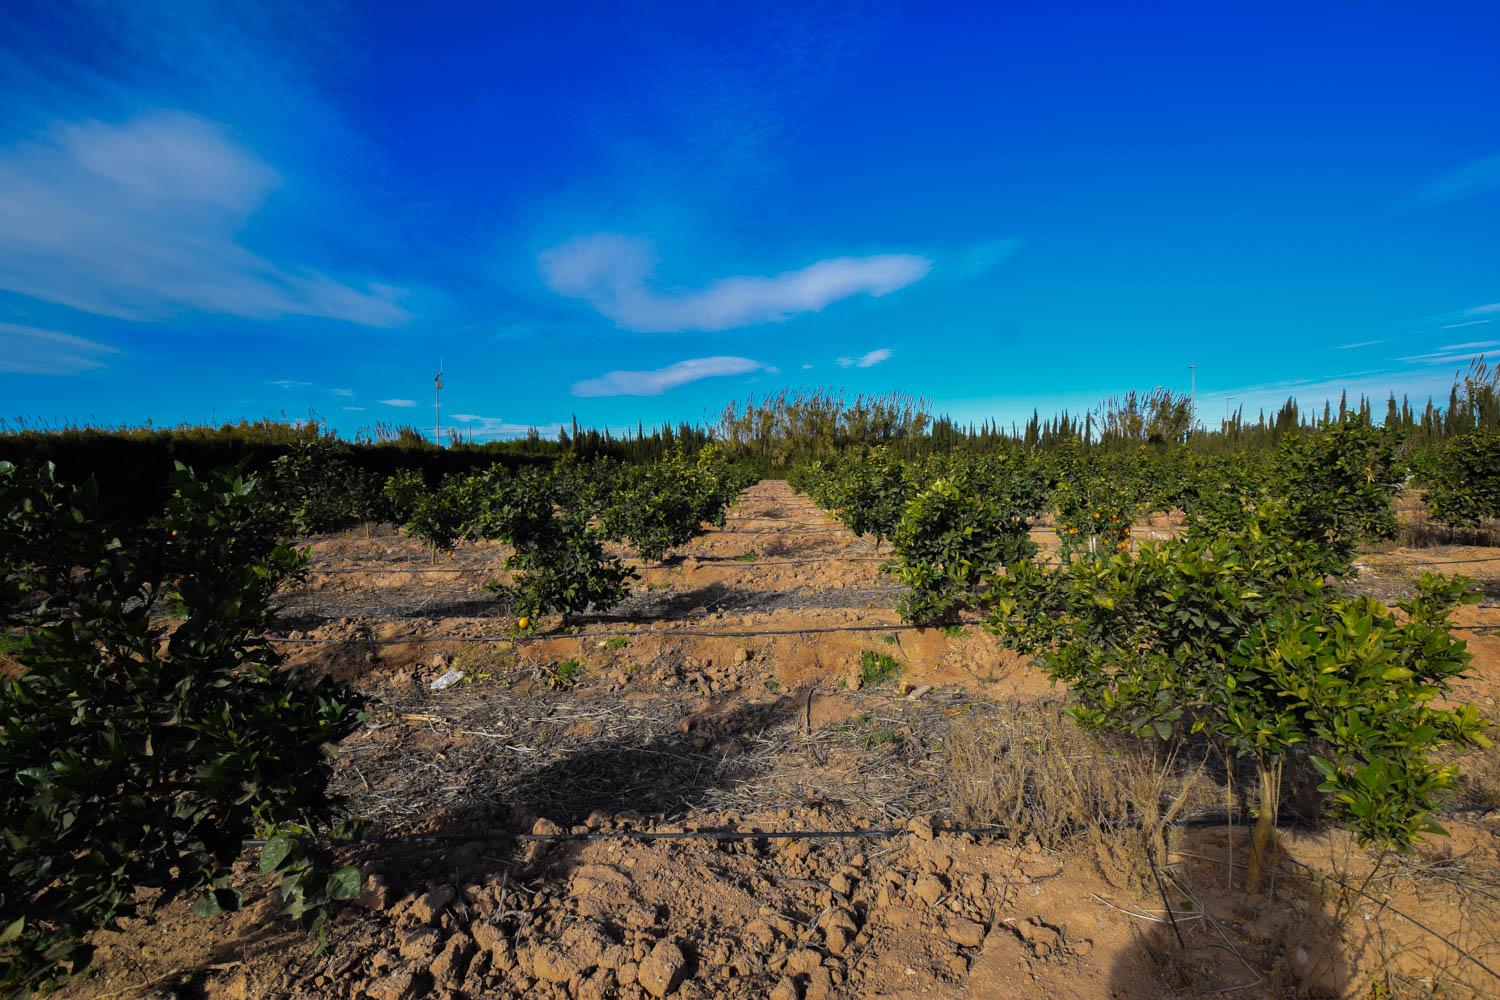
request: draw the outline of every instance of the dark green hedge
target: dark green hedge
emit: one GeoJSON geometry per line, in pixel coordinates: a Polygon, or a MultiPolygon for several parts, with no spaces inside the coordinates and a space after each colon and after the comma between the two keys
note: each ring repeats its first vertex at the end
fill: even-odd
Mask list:
{"type": "MultiPolygon", "coordinates": [[[[73,430],[58,432],[29,431],[0,436],[0,459],[18,464],[52,461],[60,481],[81,483],[93,474],[99,486],[101,498],[113,518],[136,524],[160,511],[170,493],[170,477],[175,461],[201,471],[246,461],[251,470],[262,470],[294,447],[294,440],[275,441],[228,434],[181,433],[168,430],[122,432],[73,430]]],[[[336,442],[336,454],[346,462],[384,478],[405,467],[419,470],[430,485],[435,484],[446,474],[470,472],[500,464],[512,470],[524,465],[550,464],[552,456],[518,454],[473,448],[443,449],[389,443],[359,444],[336,442]]]]}

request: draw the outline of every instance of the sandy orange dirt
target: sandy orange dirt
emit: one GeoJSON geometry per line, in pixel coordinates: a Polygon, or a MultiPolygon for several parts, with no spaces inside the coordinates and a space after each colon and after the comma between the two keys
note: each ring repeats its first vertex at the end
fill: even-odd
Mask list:
{"type": "MultiPolygon", "coordinates": [[[[621,609],[572,622],[571,633],[523,636],[482,584],[503,575],[502,547],[467,543],[435,562],[419,543],[387,530],[313,539],[314,572],[306,589],[286,595],[285,646],[297,669],[345,678],[372,698],[368,723],[338,750],[336,786],[379,839],[349,853],[367,874],[363,901],[334,919],[326,949],[277,920],[271,882],[243,871],[244,912],[202,919],[177,900],[96,935],[96,973],[63,985],[66,997],[570,998],[977,998],[1343,995],[1500,995],[1500,760],[1492,750],[1459,761],[1470,774],[1438,836],[1410,857],[1376,860],[1336,829],[1311,823],[1281,831],[1279,874],[1261,895],[1245,895],[1243,828],[1209,824],[1174,830],[1154,866],[1142,869],[1124,832],[1042,840],[957,829],[976,787],[1009,787],[954,749],[973,732],[1005,733],[1019,712],[1052,713],[1064,695],[1025,659],[1000,650],[981,628],[909,629],[893,609],[900,591],[880,567],[889,554],[854,536],[779,481],[751,487],[721,529],[708,532],[660,565],[641,567],[637,591],[621,609]],[[901,670],[882,684],[862,684],[860,654],[888,654],[901,670]],[[633,839],[627,835],[718,832],[738,839],[633,839]],[[517,843],[507,834],[585,834],[592,839],[517,843]],[[788,830],[832,833],[816,840],[758,836],[788,830]],[[464,680],[440,692],[430,682],[456,669],[464,680]]],[[[1459,693],[1496,718],[1500,687],[1500,549],[1435,547],[1367,554],[1357,586],[1394,602],[1424,562],[1489,559],[1455,566],[1482,580],[1486,602],[1461,614],[1477,658],[1459,693]]],[[[1138,540],[1174,530],[1163,518],[1136,531],[1138,540]]]]}

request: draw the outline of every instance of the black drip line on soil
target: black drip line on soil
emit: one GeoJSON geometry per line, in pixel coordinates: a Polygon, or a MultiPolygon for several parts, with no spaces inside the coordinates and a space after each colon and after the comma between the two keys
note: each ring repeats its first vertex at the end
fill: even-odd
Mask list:
{"type": "MultiPolygon", "coordinates": [[[[393,645],[453,642],[497,642],[530,643],[564,640],[578,640],[639,637],[644,636],[676,636],[706,638],[725,638],[771,636],[796,636],[810,634],[908,631],[950,627],[906,623],[830,626],[813,626],[801,628],[734,630],[678,629],[668,628],[628,629],[540,635],[494,636],[447,636],[349,637],[339,638],[266,636],[267,641],[317,645],[361,644],[378,645],[393,645]]],[[[953,624],[959,627],[982,624],[977,621],[967,620],[953,624]]]]}
{"type": "MultiPolygon", "coordinates": [[[[741,559],[731,556],[707,557],[688,555],[683,560],[697,560],[699,570],[708,567],[733,568],[738,565],[750,569],[768,566],[855,562],[885,562],[890,560],[881,556],[829,556],[774,559],[741,559]]],[[[326,568],[312,567],[313,575],[394,574],[437,574],[494,573],[496,569],[484,566],[454,567],[437,566],[427,567],[388,567],[380,566],[367,568],[355,567],[326,568]]],[[[680,565],[652,564],[635,568],[646,570],[670,570],[680,568],[680,565]]]]}
{"type": "MultiPolygon", "coordinates": [[[[551,843],[597,841],[710,841],[731,842],[770,839],[791,840],[890,839],[914,834],[910,828],[883,827],[827,830],[724,830],[634,831],[630,830],[544,833],[487,830],[480,832],[422,833],[377,835],[340,842],[340,846],[376,844],[435,842],[488,842],[551,843]]],[[[1023,831],[1005,826],[935,827],[935,834],[1008,837],[1023,831]]],[[[1175,820],[1163,825],[1168,829],[1214,828],[1230,825],[1231,819],[1226,813],[1175,820]]],[[[1474,807],[1438,811],[1437,816],[1483,815],[1494,811],[1488,808],[1474,807]]],[[[1138,821],[1118,823],[1118,829],[1142,829],[1144,824],[1138,821]]],[[[265,840],[250,839],[242,841],[245,846],[264,846],[265,840]]],[[[1277,829],[1296,829],[1296,824],[1277,823],[1277,829]]],[[[1243,816],[1235,822],[1243,823],[1243,816]]]]}

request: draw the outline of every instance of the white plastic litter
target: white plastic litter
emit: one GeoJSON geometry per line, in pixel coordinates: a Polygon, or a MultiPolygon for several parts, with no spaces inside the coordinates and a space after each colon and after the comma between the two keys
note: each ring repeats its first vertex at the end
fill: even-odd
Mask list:
{"type": "Polygon", "coordinates": [[[436,691],[442,691],[454,685],[463,679],[464,675],[462,670],[454,669],[446,672],[431,682],[430,689],[436,691]]]}

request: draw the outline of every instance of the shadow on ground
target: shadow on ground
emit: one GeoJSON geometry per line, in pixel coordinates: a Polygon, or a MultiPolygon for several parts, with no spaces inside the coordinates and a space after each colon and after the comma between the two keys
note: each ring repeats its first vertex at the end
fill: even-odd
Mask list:
{"type": "MultiPolygon", "coordinates": [[[[1344,997],[1356,982],[1355,971],[1338,933],[1338,922],[1304,880],[1292,878],[1284,863],[1268,877],[1261,893],[1244,892],[1248,843],[1244,828],[1207,827],[1174,830],[1169,853],[1180,860],[1164,874],[1157,914],[1171,906],[1171,918],[1157,922],[1139,921],[1134,927],[1135,944],[1117,959],[1111,973],[1111,996],[1138,996],[1145,976],[1182,996],[1232,995],[1247,996],[1344,997]]],[[[1273,837],[1272,858],[1281,856],[1280,844],[1273,837]]]]}
{"type": "Polygon", "coordinates": [[[434,814],[401,826],[433,839],[395,840],[370,844],[361,850],[365,859],[410,876],[450,875],[460,866],[464,880],[480,881],[509,864],[517,854],[517,843],[494,835],[528,831],[542,817],[565,829],[588,822],[597,814],[607,817],[629,812],[659,823],[670,823],[709,803],[714,796],[764,776],[766,763],[742,751],[744,740],[801,716],[806,696],[791,692],[767,701],[718,705],[679,717],[666,732],[659,723],[649,735],[636,726],[624,725],[617,734],[605,736],[594,731],[596,724],[585,718],[572,725],[574,747],[533,766],[518,765],[516,750],[526,750],[526,735],[516,734],[517,743],[487,754],[484,747],[462,762],[453,746],[444,751],[444,767],[434,769],[434,780],[463,785],[463,794],[434,814]]]}

